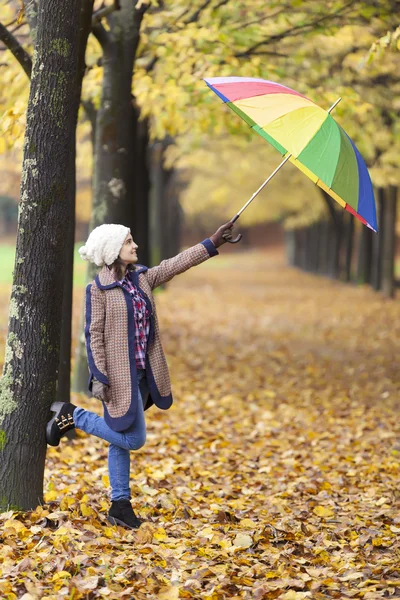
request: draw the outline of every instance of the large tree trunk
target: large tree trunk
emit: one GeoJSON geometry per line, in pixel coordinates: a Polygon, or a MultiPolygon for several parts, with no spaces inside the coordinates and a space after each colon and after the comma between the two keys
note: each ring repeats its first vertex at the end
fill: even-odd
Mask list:
{"type": "Polygon", "coordinates": [[[103,54],[103,77],[101,101],[97,114],[95,138],[94,188],[91,229],[103,223],[122,223],[132,228],[133,223],[126,222],[127,212],[127,204],[134,202],[134,184],[135,170],[133,162],[135,143],[133,134],[135,113],[132,104],[132,77],[135,55],[139,39],[138,14],[135,8],[136,2],[131,0],[121,0],[119,10],[108,16],[109,31],[102,30],[98,38],[102,44],[103,54]]]}
{"type": "Polygon", "coordinates": [[[383,228],[384,234],[382,252],[382,291],[385,296],[392,298],[395,294],[394,276],[395,254],[395,247],[396,235],[395,231],[396,225],[397,199],[397,187],[393,186],[389,186],[385,191],[384,209],[383,214],[383,228]]]}
{"type": "MultiPolygon", "coordinates": [[[[145,6],[136,11],[136,0],[120,0],[119,9],[108,16],[108,31],[100,25],[94,27],[94,33],[102,46],[103,54],[103,76],[101,102],[96,117],[94,152],[93,202],[90,230],[104,223],[121,223],[131,228],[133,237],[139,246],[139,258],[142,263],[148,259],[148,229],[146,225],[148,215],[145,210],[147,203],[138,199],[137,194],[142,193],[148,195],[148,175],[142,172],[138,175],[138,170],[146,164],[147,142],[147,122],[143,124],[138,122],[139,113],[131,94],[134,61],[139,40],[140,26],[145,6]]],[[[73,387],[74,391],[87,391],[88,370],[84,339],[81,335],[77,351],[73,387]]],[[[98,269],[95,265],[88,264],[87,280],[93,279],[98,269]]]]}
{"type": "Polygon", "coordinates": [[[2,459],[0,465],[0,504],[3,508],[12,507],[27,510],[34,508],[43,501],[43,478],[46,449],[45,427],[50,415],[49,406],[55,398],[58,373],[61,313],[63,289],[63,265],[70,214],[69,207],[73,145],[77,117],[78,43],[80,0],[65,0],[62,6],[53,0],[42,0],[37,19],[36,58],[32,74],[25,138],[15,267],[10,307],[10,317],[3,375],[0,384],[0,416],[2,459]]]}
{"type": "MultiPolygon", "coordinates": [[[[67,237],[65,261],[64,266],[64,289],[62,305],[62,317],[60,351],[59,374],[57,392],[57,401],[70,402],[71,380],[71,357],[72,323],[73,283],[74,250],[75,234],[75,207],[76,185],[75,151],[71,156],[72,164],[69,171],[71,177],[70,196],[68,200],[69,208],[69,225],[67,237]]],[[[90,32],[94,0],[82,0],[79,33],[78,61],[78,70],[77,102],[79,105],[85,66],[85,55],[88,37],[90,32]]],[[[73,143],[76,148],[76,130],[73,143]]]]}

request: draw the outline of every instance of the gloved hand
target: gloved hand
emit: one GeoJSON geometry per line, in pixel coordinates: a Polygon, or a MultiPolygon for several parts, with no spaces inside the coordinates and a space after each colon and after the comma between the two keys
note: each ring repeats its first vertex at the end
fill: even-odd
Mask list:
{"type": "Polygon", "coordinates": [[[96,398],[107,403],[109,402],[109,400],[107,394],[108,386],[102,383],[95,379],[93,379],[92,388],[92,395],[96,398]]]}
{"type": "Polygon", "coordinates": [[[217,248],[226,243],[226,239],[224,239],[223,234],[227,234],[232,232],[231,231],[234,225],[231,221],[230,221],[219,227],[219,228],[210,238],[216,248],[217,248]]]}

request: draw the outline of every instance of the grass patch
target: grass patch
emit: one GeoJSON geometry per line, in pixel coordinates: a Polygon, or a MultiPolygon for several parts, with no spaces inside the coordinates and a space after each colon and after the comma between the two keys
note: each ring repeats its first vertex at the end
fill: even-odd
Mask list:
{"type": "MultiPolygon", "coordinates": [[[[11,285],[15,259],[15,246],[8,244],[0,245],[0,263],[1,267],[0,272],[0,284],[6,284],[11,285]]],[[[74,274],[73,285],[80,287],[84,286],[86,281],[86,276],[87,262],[82,260],[79,255],[78,249],[83,243],[76,243],[74,249],[74,274]]]]}

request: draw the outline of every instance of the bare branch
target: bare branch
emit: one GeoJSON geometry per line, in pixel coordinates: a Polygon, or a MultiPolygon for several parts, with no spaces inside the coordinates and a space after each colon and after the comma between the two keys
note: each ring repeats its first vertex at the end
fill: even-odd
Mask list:
{"type": "Polygon", "coordinates": [[[188,24],[196,22],[199,18],[203,10],[204,10],[211,4],[212,0],[205,0],[204,2],[193,14],[186,22],[186,24],[188,24]]]}
{"type": "Polygon", "coordinates": [[[107,6],[101,8],[93,14],[92,21],[92,27],[93,27],[100,23],[103,17],[105,17],[114,12],[121,9],[120,8],[119,0],[115,0],[114,4],[107,6]]]}
{"type": "Polygon", "coordinates": [[[16,38],[10,33],[4,25],[0,23],[0,39],[7,47],[12,53],[18,61],[24,70],[29,79],[31,76],[32,66],[32,62],[31,58],[24,48],[20,44],[16,38]]]}
{"type": "Polygon", "coordinates": [[[274,13],[267,15],[264,16],[257,19],[253,19],[252,21],[248,21],[247,23],[240,24],[235,28],[233,29],[238,30],[245,29],[245,28],[255,24],[259,24],[277,16],[278,16],[288,10],[286,4],[285,6],[281,8],[274,13]]]}
{"type": "Polygon", "coordinates": [[[153,56],[153,57],[149,63],[147,65],[145,69],[146,73],[149,73],[154,67],[157,62],[159,57],[155,56],[153,56]]]}
{"type": "Polygon", "coordinates": [[[136,37],[133,52],[135,53],[132,55],[136,56],[136,54],[140,39],[140,30],[142,21],[145,13],[148,9],[150,5],[146,3],[138,2],[139,8],[136,9],[134,15],[134,27],[136,31],[136,37]]]}
{"type": "Polygon", "coordinates": [[[99,21],[95,26],[92,26],[92,32],[94,36],[98,41],[103,49],[103,50],[106,48],[110,41],[110,37],[108,33],[104,27],[99,21]]]}
{"type": "Polygon", "coordinates": [[[325,14],[306,24],[292,26],[292,28],[281,32],[281,33],[272,35],[258,42],[244,51],[235,54],[236,58],[250,56],[261,46],[271,43],[280,41],[285,38],[297,35],[311,31],[316,27],[328,20],[339,15],[354,4],[353,0],[350,0],[347,4],[343,6],[334,13],[325,14]]]}
{"type": "Polygon", "coordinates": [[[17,26],[13,28],[15,29],[10,30],[13,35],[16,31],[17,31],[23,27],[27,25],[27,23],[25,22],[21,22],[21,23],[17,25],[17,26]]]}
{"type": "Polygon", "coordinates": [[[92,32],[95,37],[99,42],[104,51],[105,47],[106,48],[110,41],[110,37],[109,34],[102,24],[101,22],[102,18],[106,17],[119,10],[120,10],[120,0],[114,0],[113,4],[109,6],[103,6],[97,11],[93,14],[92,19],[92,32]]]}
{"type": "Polygon", "coordinates": [[[226,5],[229,1],[230,0],[221,0],[214,8],[213,6],[213,10],[217,10],[218,9],[222,6],[226,5]]]}

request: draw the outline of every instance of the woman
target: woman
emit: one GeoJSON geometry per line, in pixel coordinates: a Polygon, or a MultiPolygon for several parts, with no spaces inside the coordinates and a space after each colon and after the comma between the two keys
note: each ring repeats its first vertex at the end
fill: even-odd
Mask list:
{"type": "Polygon", "coordinates": [[[144,411],[153,404],[162,409],[168,409],[173,402],[168,369],[161,343],[156,310],[152,290],[179,274],[217,254],[217,248],[222,245],[233,226],[233,222],[228,222],[217,230],[211,237],[153,268],[137,265],[137,246],[133,240],[129,229],[123,225],[105,224],[94,229],[89,236],[87,242],[79,251],[82,258],[102,267],[95,279],[86,287],[85,326],[86,345],[89,369],[89,390],[103,403],[104,418],[70,403],[54,402],[51,407],[54,415],[47,425],[46,433],[48,445],[57,446],[67,431],[77,428],[110,442],[108,458],[109,474],[111,489],[111,505],[108,516],[109,522],[131,528],[138,528],[141,523],[133,511],[130,500],[130,450],[137,450],[145,444],[146,430],[144,411]]]}

